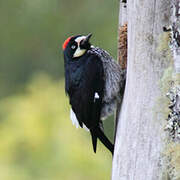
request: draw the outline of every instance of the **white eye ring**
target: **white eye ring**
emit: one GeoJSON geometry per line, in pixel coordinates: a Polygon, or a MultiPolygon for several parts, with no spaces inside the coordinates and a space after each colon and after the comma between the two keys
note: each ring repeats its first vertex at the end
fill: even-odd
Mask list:
{"type": "Polygon", "coordinates": [[[72,44],[71,49],[75,49],[76,47],[77,46],[73,45],[72,44]]]}

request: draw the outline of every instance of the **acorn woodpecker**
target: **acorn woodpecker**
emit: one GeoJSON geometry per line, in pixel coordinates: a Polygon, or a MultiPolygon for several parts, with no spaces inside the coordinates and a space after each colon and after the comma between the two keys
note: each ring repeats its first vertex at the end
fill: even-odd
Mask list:
{"type": "Polygon", "coordinates": [[[86,36],[79,35],[70,37],[66,39],[63,45],[64,58],[65,74],[65,90],[69,97],[70,104],[72,108],[70,112],[70,116],[72,121],[76,126],[84,127],[85,129],[89,130],[92,138],[93,149],[96,153],[97,137],[113,154],[114,146],[105,135],[103,131],[103,125],[102,120],[113,113],[117,103],[121,102],[125,84],[125,72],[107,52],[101,48],[92,46],[89,41],[92,35],[90,34],[86,36]]]}

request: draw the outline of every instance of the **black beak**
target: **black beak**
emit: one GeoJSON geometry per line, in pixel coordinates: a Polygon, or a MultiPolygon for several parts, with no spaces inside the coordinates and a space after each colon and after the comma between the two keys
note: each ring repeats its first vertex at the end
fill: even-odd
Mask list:
{"type": "Polygon", "coordinates": [[[86,37],[85,41],[86,40],[88,43],[92,35],[92,33],[89,33],[86,37]]]}
{"type": "Polygon", "coordinates": [[[85,49],[90,47],[90,45],[89,41],[92,35],[91,33],[87,35],[85,39],[81,42],[81,47],[85,48],[85,49]]]}

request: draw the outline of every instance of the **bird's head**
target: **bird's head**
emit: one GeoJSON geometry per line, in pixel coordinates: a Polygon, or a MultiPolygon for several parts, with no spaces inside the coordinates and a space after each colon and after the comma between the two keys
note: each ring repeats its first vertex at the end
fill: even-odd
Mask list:
{"type": "Polygon", "coordinates": [[[63,48],[64,54],[71,58],[76,58],[81,56],[85,54],[88,49],[90,49],[91,45],[89,41],[91,36],[92,36],[92,34],[88,34],[87,36],[78,35],[76,36],[72,36],[66,39],[64,43],[63,44],[63,48]]]}

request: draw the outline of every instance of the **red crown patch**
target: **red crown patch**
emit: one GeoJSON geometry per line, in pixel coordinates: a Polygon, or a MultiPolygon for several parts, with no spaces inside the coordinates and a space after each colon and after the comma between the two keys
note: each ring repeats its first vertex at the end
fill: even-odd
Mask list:
{"type": "Polygon", "coordinates": [[[71,38],[70,36],[69,38],[67,38],[64,42],[62,47],[64,51],[71,38]]]}

